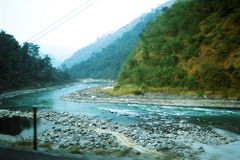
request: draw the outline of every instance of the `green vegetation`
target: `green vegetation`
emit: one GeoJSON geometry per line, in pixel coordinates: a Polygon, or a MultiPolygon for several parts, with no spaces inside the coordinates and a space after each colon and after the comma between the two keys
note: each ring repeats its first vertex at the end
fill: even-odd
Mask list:
{"type": "Polygon", "coordinates": [[[160,14],[161,10],[162,9],[157,9],[152,12],[144,16],[130,31],[126,32],[119,38],[110,44],[99,52],[93,53],[93,54],[90,59],[87,60],[83,62],[77,64],[66,70],[70,75],[76,78],[94,78],[113,79],[117,79],[118,74],[120,70],[122,64],[126,59],[133,49],[135,45],[138,40],[139,35],[146,27],[147,23],[153,19],[155,17],[160,14]]]}
{"type": "Polygon", "coordinates": [[[73,154],[83,154],[83,152],[81,152],[79,148],[73,148],[69,149],[69,152],[73,154]]]}
{"type": "Polygon", "coordinates": [[[135,25],[139,23],[144,18],[144,14],[143,16],[137,18],[128,24],[122,27],[115,32],[114,33],[106,34],[101,37],[97,38],[97,40],[93,43],[90,44],[85,47],[82,48],[77,51],[69,58],[65,60],[61,66],[63,69],[70,68],[74,65],[77,64],[78,64],[89,59],[95,52],[95,54],[100,52],[105,48],[114,42],[118,39],[122,37],[124,33],[131,31],[135,25]]]}
{"type": "Polygon", "coordinates": [[[240,96],[240,37],[240,8],[239,10],[240,2],[237,0],[225,0],[211,1],[189,0],[180,0],[170,7],[165,9],[163,13],[154,19],[140,35],[140,38],[132,52],[122,66],[116,85],[112,92],[116,94],[126,93],[138,91],[160,90],[169,91],[196,93],[203,95],[226,96],[239,98],[240,96]]]}
{"type": "Polygon", "coordinates": [[[20,140],[22,141],[18,141],[14,144],[17,146],[22,146],[23,148],[23,146],[27,147],[32,146],[33,141],[32,143],[32,141],[28,141],[20,140]]]}
{"type": "Polygon", "coordinates": [[[71,80],[67,73],[60,71],[52,67],[51,61],[50,57],[46,55],[42,58],[39,54],[39,46],[31,43],[24,43],[21,47],[12,35],[8,34],[1,30],[0,35],[0,92],[8,90],[20,89],[21,88],[37,87],[37,88],[41,87],[48,86],[65,83],[71,80]]]}
{"type": "Polygon", "coordinates": [[[94,53],[92,57],[86,61],[80,63],[75,65],[68,70],[67,71],[70,75],[76,78],[95,78],[112,79],[116,79],[120,69],[121,65],[121,64],[127,57],[131,52],[134,46],[137,41],[138,33],[140,33],[140,31],[135,30],[135,32],[131,32],[127,34],[125,34],[119,39],[105,48],[100,52],[98,53],[94,53]]]}
{"type": "Polygon", "coordinates": [[[53,144],[50,143],[42,143],[38,145],[38,146],[42,148],[46,148],[51,149],[51,145],[53,144]]]}

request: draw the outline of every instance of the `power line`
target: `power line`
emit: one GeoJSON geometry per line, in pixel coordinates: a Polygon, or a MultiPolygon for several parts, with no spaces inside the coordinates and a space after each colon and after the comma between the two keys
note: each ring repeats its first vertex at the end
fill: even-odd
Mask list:
{"type": "MultiPolygon", "coordinates": [[[[51,32],[60,26],[67,22],[71,19],[78,15],[78,14],[82,12],[93,5],[94,4],[99,0],[97,0],[93,1],[93,3],[90,3],[89,2],[91,2],[90,0],[87,0],[87,2],[83,3],[78,7],[66,15],[50,25],[42,30],[36,34],[32,36],[26,41],[25,42],[29,41],[29,40],[34,38],[35,37],[36,37],[34,40],[29,43],[32,43],[38,40],[44,36],[51,32]],[[63,21],[62,23],[58,24],[60,22],[65,19],[67,20],[63,21]],[[87,5],[88,3],[89,3],[89,6],[88,4],[84,9],[83,6],[87,5]],[[81,7],[82,9],[79,11],[78,11],[81,7]],[[44,33],[45,30],[48,31],[44,33]],[[41,33],[43,33],[45,34],[41,35],[41,33]],[[51,29],[49,28],[54,27],[51,29]],[[67,17],[69,19],[66,19],[67,17]],[[55,28],[54,26],[55,24],[55,28]],[[39,37],[37,37],[35,36],[37,36],[39,37]],[[48,30],[49,29],[51,30],[48,30]]],[[[9,53],[20,48],[18,47],[21,47],[21,44],[19,44],[19,46],[15,48],[14,48],[7,52],[8,53],[9,53]]],[[[9,40],[9,42],[11,41],[13,40],[9,40]]]]}
{"type": "MultiPolygon", "coordinates": [[[[84,5],[86,4],[86,2],[82,4],[78,7],[70,12],[66,15],[56,21],[42,30],[29,38],[27,41],[28,41],[37,36],[46,30],[50,28],[55,25],[63,19],[66,18],[72,14],[84,5]]],[[[87,4],[89,1],[87,0],[87,4]]]]}
{"type": "Polygon", "coordinates": [[[92,2],[88,0],[88,1],[82,4],[78,7],[72,11],[68,14],[58,20],[42,30],[27,40],[28,41],[32,39],[34,39],[30,42],[34,42],[38,40],[51,32],[57,28],[70,20],[76,16],[81,13],[85,10],[90,7],[98,1],[99,0],[96,0],[91,3],[92,2]]]}

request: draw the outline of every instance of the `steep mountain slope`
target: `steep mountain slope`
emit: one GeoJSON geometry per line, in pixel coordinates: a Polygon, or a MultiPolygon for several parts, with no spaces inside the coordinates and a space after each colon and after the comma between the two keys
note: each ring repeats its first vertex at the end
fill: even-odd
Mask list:
{"type": "Polygon", "coordinates": [[[194,91],[202,95],[212,95],[236,97],[240,97],[240,10],[239,8],[240,4],[238,0],[201,1],[193,0],[187,0],[177,2],[169,8],[165,10],[163,14],[159,16],[150,23],[145,31],[141,35],[139,40],[133,51],[124,64],[119,75],[115,89],[115,92],[119,92],[122,90],[130,90],[129,85],[139,91],[148,90],[166,90],[186,92],[187,91],[194,91]]]}
{"type": "Polygon", "coordinates": [[[150,21],[160,13],[162,7],[170,4],[170,2],[161,6],[154,10],[150,13],[141,16],[140,21],[129,31],[124,33],[122,37],[118,39],[109,45],[101,51],[93,54],[93,56],[89,59],[88,60],[75,65],[70,69],[69,68],[68,73],[77,78],[97,78],[112,79],[116,79],[119,72],[122,64],[133,49],[133,48],[138,40],[139,35],[145,28],[148,22],[150,21]]]}
{"type": "Polygon", "coordinates": [[[82,48],[75,52],[71,57],[66,60],[65,60],[61,66],[64,68],[66,67],[69,68],[74,65],[81,62],[85,61],[91,57],[93,53],[99,52],[104,48],[108,46],[108,45],[112,43],[119,38],[126,32],[127,32],[132,29],[135,25],[141,21],[141,17],[137,18],[130,23],[121,28],[115,32],[110,34],[105,35],[102,37],[97,39],[96,42],[90,44],[85,47],[82,48]]]}
{"type": "Polygon", "coordinates": [[[96,53],[94,53],[92,57],[86,61],[82,62],[71,67],[72,68],[66,71],[71,75],[76,78],[95,78],[112,79],[116,79],[120,69],[121,64],[127,57],[132,50],[138,38],[138,34],[141,32],[144,27],[144,24],[140,23],[131,31],[126,33],[120,38],[105,48],[100,52],[96,53]]]}

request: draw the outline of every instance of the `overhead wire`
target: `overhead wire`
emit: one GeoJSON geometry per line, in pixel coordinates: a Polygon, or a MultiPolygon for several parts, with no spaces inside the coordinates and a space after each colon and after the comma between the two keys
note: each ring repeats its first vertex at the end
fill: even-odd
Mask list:
{"type": "MultiPolygon", "coordinates": [[[[64,16],[59,19],[53,23],[49,25],[37,33],[33,35],[29,38],[23,42],[27,42],[31,40],[32,39],[33,39],[38,36],[52,27],[55,27],[53,26],[58,24],[56,23],[58,23],[70,16],[75,12],[77,11],[85,5],[90,2],[92,1],[90,0],[86,0],[86,1],[76,8],[64,16]]],[[[9,42],[11,41],[10,39],[9,42]]]]}
{"type": "MultiPolygon", "coordinates": [[[[56,21],[50,25],[43,29],[39,32],[36,34],[32,36],[26,41],[24,42],[30,41],[28,40],[34,39],[29,43],[32,43],[38,40],[51,32],[57,28],[70,20],[87,9],[88,8],[95,4],[98,0],[94,0],[94,1],[87,0],[87,1],[83,3],[78,7],[73,10],[66,15],[56,21]],[[89,3],[90,2],[92,3],[89,3]]],[[[19,74],[23,74],[25,73],[23,72],[17,72],[13,73],[6,73],[0,74],[1,75],[19,74]]],[[[9,53],[19,48],[19,46],[15,48],[8,52],[9,53]]],[[[29,74],[31,72],[27,72],[24,74],[29,74]]]]}
{"type": "Polygon", "coordinates": [[[67,22],[76,16],[84,11],[88,8],[95,4],[98,0],[91,1],[87,0],[88,1],[82,4],[78,7],[72,11],[68,14],[58,20],[42,30],[36,34],[30,37],[27,41],[35,42],[36,41],[48,34],[59,27],[67,22]]]}
{"type": "MultiPolygon", "coordinates": [[[[70,18],[67,19],[61,23],[45,33],[43,34],[45,35],[49,33],[60,26],[61,25],[65,23],[76,16],[80,13],[82,12],[97,2],[98,0],[93,1],[93,3],[92,3],[88,6],[84,8],[78,12],[73,15],[72,14],[78,10],[88,3],[92,1],[88,0],[87,1],[87,3],[86,2],[82,4],[78,7],[73,10],[69,13],[56,21],[50,25],[43,29],[41,31],[34,35],[29,38],[25,41],[23,42],[27,42],[29,41],[35,37],[39,35],[52,27],[58,23],[62,20],[68,17],[70,18]],[[72,16],[70,17],[68,16],[72,16]]],[[[17,46],[16,48],[15,48],[10,51],[8,52],[10,52],[18,48],[17,46]]],[[[36,41],[36,38],[34,41],[28,42],[31,43],[32,43],[36,41]]],[[[43,36],[42,34],[41,39],[43,36]]],[[[11,41],[10,39],[9,42],[11,41]]],[[[20,45],[21,47],[21,44],[20,45]]]]}
{"type": "Polygon", "coordinates": [[[72,14],[80,8],[87,3],[91,2],[87,0],[87,1],[79,6],[75,9],[70,12],[56,21],[43,29],[37,33],[26,40],[27,41],[28,41],[37,36],[46,30],[50,28],[55,25],[63,19],[66,18],[72,14]]]}

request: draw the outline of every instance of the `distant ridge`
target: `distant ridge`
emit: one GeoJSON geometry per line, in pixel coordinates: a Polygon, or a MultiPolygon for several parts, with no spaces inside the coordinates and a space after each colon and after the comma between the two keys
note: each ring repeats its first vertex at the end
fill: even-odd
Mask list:
{"type": "Polygon", "coordinates": [[[174,2],[172,1],[169,2],[162,5],[161,5],[155,9],[148,13],[143,15],[135,20],[136,24],[131,26],[135,26],[133,28],[126,32],[119,38],[100,51],[98,52],[94,52],[91,57],[87,60],[80,63],[74,65],[69,69],[67,71],[69,74],[76,78],[87,78],[116,79],[119,72],[122,64],[133,50],[136,43],[138,41],[139,35],[146,27],[148,23],[152,20],[158,15],[160,14],[163,8],[171,4],[170,2],[174,2]]]}
{"type": "Polygon", "coordinates": [[[99,52],[113,42],[119,38],[126,32],[127,32],[132,29],[135,25],[141,21],[141,17],[137,18],[130,23],[124,26],[118,30],[116,32],[105,35],[104,35],[96,40],[96,41],[74,52],[72,56],[64,61],[61,66],[63,67],[65,65],[66,68],[69,68],[75,64],[79,63],[86,60],[90,58],[93,53],[99,52]]]}
{"type": "MultiPolygon", "coordinates": [[[[96,41],[74,52],[72,56],[64,61],[61,65],[61,68],[70,68],[74,65],[82,62],[87,60],[91,57],[93,53],[96,53],[102,51],[102,49],[106,47],[115,41],[123,36],[123,34],[133,29],[136,25],[142,21],[143,21],[147,14],[143,14],[143,15],[135,19],[128,24],[124,26],[118,30],[116,32],[105,35],[104,35],[96,40],[96,41]]],[[[159,6],[158,8],[171,5],[175,0],[169,0],[169,1],[159,6]]]]}

